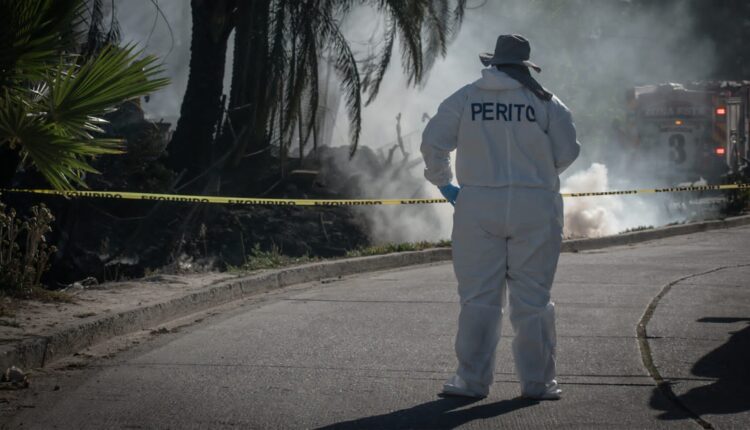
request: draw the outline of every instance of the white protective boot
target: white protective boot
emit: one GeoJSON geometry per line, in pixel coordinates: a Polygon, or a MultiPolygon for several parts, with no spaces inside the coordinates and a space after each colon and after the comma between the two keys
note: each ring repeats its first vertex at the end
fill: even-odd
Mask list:
{"type": "Polygon", "coordinates": [[[522,397],[537,400],[560,400],[562,392],[556,380],[553,379],[552,381],[547,383],[535,382],[521,382],[522,397]]]}
{"type": "Polygon", "coordinates": [[[475,398],[479,399],[484,398],[488,395],[488,387],[483,387],[471,386],[458,375],[454,375],[446,381],[443,386],[443,390],[441,394],[448,396],[457,396],[475,398]]]}

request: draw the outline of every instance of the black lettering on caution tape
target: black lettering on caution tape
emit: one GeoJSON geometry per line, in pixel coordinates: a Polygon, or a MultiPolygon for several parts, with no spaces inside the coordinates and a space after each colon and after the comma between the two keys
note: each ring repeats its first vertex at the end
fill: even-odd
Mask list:
{"type": "Polygon", "coordinates": [[[329,201],[324,200],[320,201],[313,201],[311,204],[321,206],[353,206],[376,205],[382,205],[385,203],[381,200],[354,200],[346,201],[348,200],[343,200],[329,201]]]}
{"type": "Polygon", "coordinates": [[[622,195],[637,194],[640,192],[637,190],[624,190],[620,191],[613,191],[599,192],[577,193],[566,193],[565,196],[572,197],[588,197],[599,196],[618,195],[622,195]]]}
{"type": "Polygon", "coordinates": [[[142,200],[170,201],[175,202],[184,202],[205,203],[209,203],[211,199],[205,198],[195,197],[191,197],[175,195],[152,195],[144,194],[140,196],[142,200]]]}
{"type": "Polygon", "coordinates": [[[252,199],[243,199],[229,198],[227,201],[228,204],[243,205],[275,205],[296,206],[298,202],[291,200],[274,200],[252,199]]]}

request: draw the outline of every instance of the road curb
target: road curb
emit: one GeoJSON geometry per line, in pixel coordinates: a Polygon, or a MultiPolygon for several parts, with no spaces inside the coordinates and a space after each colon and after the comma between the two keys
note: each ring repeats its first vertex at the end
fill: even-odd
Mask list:
{"type": "MultiPolygon", "coordinates": [[[[0,346],[0,370],[13,365],[26,369],[43,367],[47,364],[109,338],[152,327],[171,320],[239,299],[291,285],[366,272],[451,260],[451,248],[439,248],[420,251],[415,251],[321,262],[276,270],[228,280],[182,296],[102,317],[94,318],[59,330],[48,335],[25,339],[19,342],[0,346]]],[[[608,237],[564,241],[562,252],[575,252],[615,246],[629,245],[683,234],[741,226],[750,224],[750,215],[717,221],[711,221],[646,230],[608,237]]]]}
{"type": "Polygon", "coordinates": [[[0,370],[14,365],[23,369],[43,367],[47,364],[109,338],[152,327],[171,320],[239,299],[291,285],[367,272],[451,260],[451,248],[439,248],[426,250],[321,262],[276,270],[228,280],[182,296],[102,317],[91,319],[59,330],[48,335],[25,339],[14,344],[0,346],[0,370]]]}

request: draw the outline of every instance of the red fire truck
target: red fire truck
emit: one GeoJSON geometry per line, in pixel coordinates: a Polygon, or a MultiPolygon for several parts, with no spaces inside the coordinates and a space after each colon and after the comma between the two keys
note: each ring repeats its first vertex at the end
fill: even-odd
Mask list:
{"type": "Polygon", "coordinates": [[[628,94],[628,117],[625,131],[626,139],[633,150],[632,163],[657,172],[665,182],[698,181],[701,177],[711,183],[717,183],[729,177],[739,177],[750,174],[750,145],[748,141],[750,121],[750,81],[705,81],[686,84],[667,84],[633,87],[628,94]]]}

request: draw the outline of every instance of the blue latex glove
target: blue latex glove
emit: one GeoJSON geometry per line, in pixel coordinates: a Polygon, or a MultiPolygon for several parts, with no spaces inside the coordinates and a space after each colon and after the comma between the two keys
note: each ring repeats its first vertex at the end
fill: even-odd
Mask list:
{"type": "Polygon", "coordinates": [[[448,201],[450,203],[455,206],[456,201],[460,190],[460,188],[452,184],[448,184],[443,186],[438,187],[441,193],[448,201]]]}

